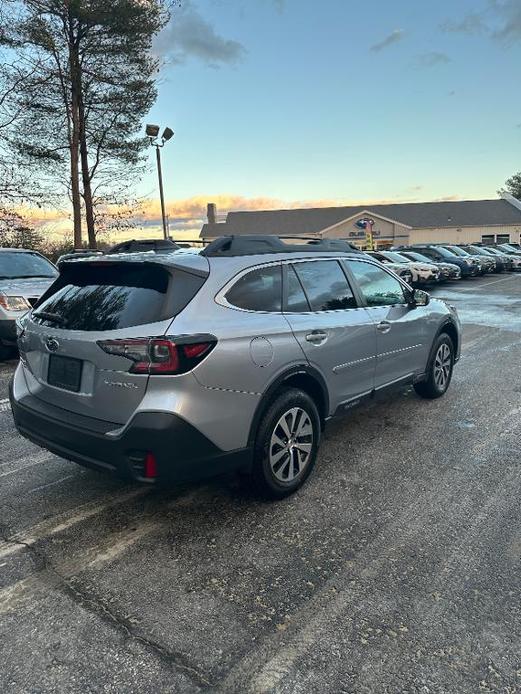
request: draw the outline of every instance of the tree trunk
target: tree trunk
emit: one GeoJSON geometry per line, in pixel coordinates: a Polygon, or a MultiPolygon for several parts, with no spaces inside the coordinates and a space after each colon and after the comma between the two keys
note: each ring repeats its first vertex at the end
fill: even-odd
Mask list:
{"type": "Polygon", "coordinates": [[[94,218],[92,193],[91,182],[88,159],[88,152],[86,138],[85,121],[85,117],[83,101],[81,73],[81,68],[78,73],[79,74],[80,96],[79,104],[80,148],[81,167],[82,173],[83,195],[88,236],[88,244],[90,249],[96,249],[97,245],[94,218]]]}
{"type": "Polygon", "coordinates": [[[77,47],[74,34],[73,20],[69,13],[69,34],[68,39],[69,47],[69,66],[71,78],[71,119],[72,125],[70,143],[71,192],[73,211],[74,241],[74,246],[77,250],[82,247],[81,210],[81,202],[79,180],[79,153],[80,131],[79,108],[80,94],[78,80],[78,58],[77,47]]]}
{"type": "Polygon", "coordinates": [[[77,124],[75,128],[74,115],[73,116],[73,131],[72,140],[70,146],[71,192],[73,211],[74,241],[74,248],[79,250],[82,246],[81,211],[81,203],[79,183],[78,138],[74,130],[77,130],[77,124]]]}

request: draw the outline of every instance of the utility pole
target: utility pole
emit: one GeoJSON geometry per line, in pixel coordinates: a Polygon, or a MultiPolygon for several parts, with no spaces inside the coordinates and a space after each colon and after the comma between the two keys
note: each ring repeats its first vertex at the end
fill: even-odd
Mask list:
{"type": "Polygon", "coordinates": [[[149,138],[150,145],[156,147],[156,158],[158,177],[161,208],[163,233],[164,238],[168,240],[168,230],[165,207],[163,183],[162,177],[161,158],[160,149],[164,146],[165,142],[171,139],[174,133],[169,127],[166,127],[163,132],[161,137],[161,141],[158,140],[159,126],[150,124],[146,124],[146,134],[149,138]]]}

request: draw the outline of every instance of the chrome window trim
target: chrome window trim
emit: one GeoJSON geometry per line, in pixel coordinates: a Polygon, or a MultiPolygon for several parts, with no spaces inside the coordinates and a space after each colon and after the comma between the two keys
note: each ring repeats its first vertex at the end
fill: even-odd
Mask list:
{"type": "MultiPolygon", "coordinates": [[[[214,301],[219,305],[237,311],[254,314],[273,315],[316,315],[340,313],[347,311],[352,311],[395,306],[408,306],[408,302],[396,304],[384,304],[380,306],[360,306],[342,309],[331,309],[319,311],[284,311],[282,306],[281,311],[264,311],[240,308],[230,303],[226,298],[227,293],[242,277],[251,272],[267,267],[281,266],[309,262],[329,261],[346,262],[362,262],[381,269],[399,282],[405,291],[411,291],[410,287],[397,275],[378,262],[370,258],[360,258],[343,255],[343,256],[312,257],[288,258],[260,263],[250,266],[241,270],[232,277],[226,283],[214,296],[214,301]]],[[[346,280],[349,284],[348,277],[346,280]]]]}

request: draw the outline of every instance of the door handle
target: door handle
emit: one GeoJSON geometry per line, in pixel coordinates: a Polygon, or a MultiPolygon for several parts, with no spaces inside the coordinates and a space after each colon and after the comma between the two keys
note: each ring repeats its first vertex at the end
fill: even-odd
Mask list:
{"type": "Polygon", "coordinates": [[[382,322],[378,323],[376,327],[378,331],[382,333],[386,333],[390,331],[392,326],[390,322],[386,321],[380,321],[382,322]]]}
{"type": "Polygon", "coordinates": [[[306,335],[305,340],[313,344],[319,345],[326,341],[328,336],[326,332],[318,330],[313,330],[312,332],[306,335]]]}

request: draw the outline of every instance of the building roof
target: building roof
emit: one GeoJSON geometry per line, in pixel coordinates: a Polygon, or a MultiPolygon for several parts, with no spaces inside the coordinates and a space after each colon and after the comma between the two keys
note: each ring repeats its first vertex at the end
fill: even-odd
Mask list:
{"type": "Polygon", "coordinates": [[[296,236],[301,235],[316,234],[355,215],[368,211],[376,216],[382,216],[413,228],[432,228],[521,224],[521,210],[516,207],[505,199],[453,201],[353,206],[345,207],[311,208],[280,210],[229,212],[226,224],[205,224],[201,231],[201,237],[209,237],[227,234],[271,234],[296,236]]]}

